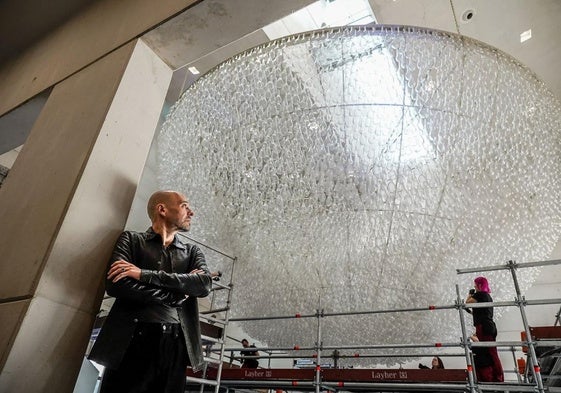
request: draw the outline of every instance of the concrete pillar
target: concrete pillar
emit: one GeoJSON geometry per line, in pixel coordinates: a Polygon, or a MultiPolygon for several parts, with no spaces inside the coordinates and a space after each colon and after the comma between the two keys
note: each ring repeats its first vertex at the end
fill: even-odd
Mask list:
{"type": "Polygon", "coordinates": [[[141,40],[135,40],[104,57],[55,86],[24,147],[0,190],[0,370],[0,392],[72,392],[103,291],[102,281],[107,260],[119,232],[123,229],[161,111],[172,72],[141,40]]]}

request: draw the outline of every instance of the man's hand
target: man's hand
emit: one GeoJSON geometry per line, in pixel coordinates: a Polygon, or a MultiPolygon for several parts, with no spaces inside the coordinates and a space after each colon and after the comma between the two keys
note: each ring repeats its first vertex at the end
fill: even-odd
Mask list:
{"type": "Polygon", "coordinates": [[[140,280],[140,276],[141,270],[135,265],[126,261],[122,260],[118,260],[112,263],[109,271],[107,277],[110,280],[115,283],[123,278],[128,277],[132,278],[136,280],[140,280]]]}

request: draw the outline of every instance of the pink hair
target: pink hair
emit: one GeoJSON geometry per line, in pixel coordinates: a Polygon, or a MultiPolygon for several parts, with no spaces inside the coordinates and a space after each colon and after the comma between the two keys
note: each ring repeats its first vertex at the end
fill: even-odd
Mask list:
{"type": "Polygon", "coordinates": [[[491,292],[488,281],[485,277],[481,276],[475,278],[474,283],[478,285],[478,289],[480,292],[484,292],[489,293],[491,292]]]}

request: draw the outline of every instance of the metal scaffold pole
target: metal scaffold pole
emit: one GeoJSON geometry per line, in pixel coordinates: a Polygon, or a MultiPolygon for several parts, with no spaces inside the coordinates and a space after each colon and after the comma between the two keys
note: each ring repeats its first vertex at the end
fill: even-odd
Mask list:
{"type": "MultiPolygon", "coordinates": [[[[322,334],[321,330],[322,318],[323,310],[319,309],[316,310],[317,318],[317,340],[316,345],[317,349],[316,352],[317,356],[316,357],[315,380],[315,389],[316,393],[320,393],[321,383],[321,362],[322,340],[322,334]]],[[[321,299],[320,301],[320,308],[321,306],[321,299]]]]}
{"type": "Polygon", "coordinates": [[[466,361],[466,367],[468,374],[468,388],[471,393],[476,393],[475,377],[473,365],[471,360],[470,345],[470,340],[467,331],[464,312],[465,308],[464,300],[462,298],[460,294],[459,286],[460,285],[456,284],[456,292],[457,296],[456,303],[458,309],[460,320],[462,335],[462,347],[463,345],[466,361]]]}
{"type": "Polygon", "coordinates": [[[514,371],[514,372],[517,376],[518,382],[521,383],[522,383],[522,379],[520,374],[519,372],[518,363],[516,355],[516,350],[514,346],[511,346],[511,352],[513,357],[514,371]]]}
{"type": "Polygon", "coordinates": [[[236,256],[232,261],[231,268],[230,281],[228,285],[228,292],[226,302],[226,310],[224,320],[225,324],[222,333],[220,342],[221,342],[220,348],[219,361],[217,375],[216,380],[215,393],[219,393],[220,389],[221,377],[225,352],[226,331],[229,321],[229,311],[231,307],[231,303],[233,283],[234,271],[237,259],[236,256]]]}
{"type": "MultiPolygon", "coordinates": [[[[496,265],[480,267],[460,269],[456,269],[458,274],[473,273],[489,271],[506,270],[510,270],[510,260],[508,264],[496,265]]],[[[561,259],[556,260],[550,260],[530,262],[520,263],[516,264],[516,268],[521,268],[538,267],[558,265],[561,264],[561,259]]]]}
{"type": "Polygon", "coordinates": [[[179,235],[212,251],[227,258],[231,261],[231,270],[228,284],[223,284],[218,281],[222,274],[219,271],[218,278],[212,280],[212,297],[210,303],[210,310],[199,313],[200,318],[210,323],[222,326],[220,337],[205,337],[206,340],[219,345],[218,359],[210,357],[212,352],[210,349],[204,358],[205,362],[202,374],[202,378],[192,377],[186,377],[186,381],[200,384],[199,393],[205,392],[205,386],[214,386],[214,393],[219,393],[221,389],[221,378],[225,353],[226,330],[229,323],[229,314],[231,306],[233,284],[233,280],[237,258],[227,254],[222,251],[208,245],[189,236],[184,233],[179,232],[179,235]],[[215,293],[220,290],[227,290],[226,301],[225,307],[215,308],[215,293]],[[215,379],[208,379],[207,376],[208,367],[211,363],[216,365],[216,375],[215,379]],[[214,315],[210,317],[205,314],[223,314],[224,318],[214,318],[214,315]]]}
{"type": "Polygon", "coordinates": [[[525,309],[525,305],[526,301],[524,297],[521,293],[516,272],[516,265],[513,261],[509,261],[508,263],[515,287],[516,295],[516,301],[517,301],[525,331],[528,347],[528,351],[530,354],[533,367],[533,372],[538,391],[540,393],[544,392],[543,380],[542,380],[540,368],[535,351],[535,347],[530,330],[525,309]]]}

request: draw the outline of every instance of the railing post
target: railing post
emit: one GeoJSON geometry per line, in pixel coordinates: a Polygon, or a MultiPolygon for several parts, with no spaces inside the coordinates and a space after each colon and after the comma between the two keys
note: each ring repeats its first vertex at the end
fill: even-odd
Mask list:
{"type": "Polygon", "coordinates": [[[473,365],[471,360],[470,349],[470,340],[467,331],[464,312],[465,306],[463,298],[461,297],[458,284],[456,284],[456,293],[457,295],[456,304],[459,314],[462,333],[462,338],[461,343],[464,349],[465,354],[466,358],[466,366],[468,374],[468,386],[471,393],[477,393],[475,382],[475,373],[473,365]]]}
{"type": "Polygon", "coordinates": [[[514,369],[515,374],[516,372],[517,378],[519,383],[522,383],[522,379],[520,374],[518,364],[518,360],[516,356],[516,351],[514,346],[511,347],[511,352],[513,357],[514,363],[515,368],[514,369]]]}
{"type": "Polygon", "coordinates": [[[526,301],[523,295],[522,296],[517,277],[516,270],[517,264],[513,261],[509,261],[508,266],[512,276],[516,294],[516,299],[520,312],[526,335],[527,344],[533,367],[532,369],[536,385],[539,393],[543,393],[545,392],[541,375],[540,367],[536,356],[535,347],[531,334],[525,310],[526,301]]]}
{"type": "Polygon", "coordinates": [[[317,332],[316,353],[316,357],[315,390],[316,393],[320,393],[321,389],[321,361],[322,341],[322,337],[321,326],[323,314],[323,309],[316,309],[317,321],[317,332]]]}

